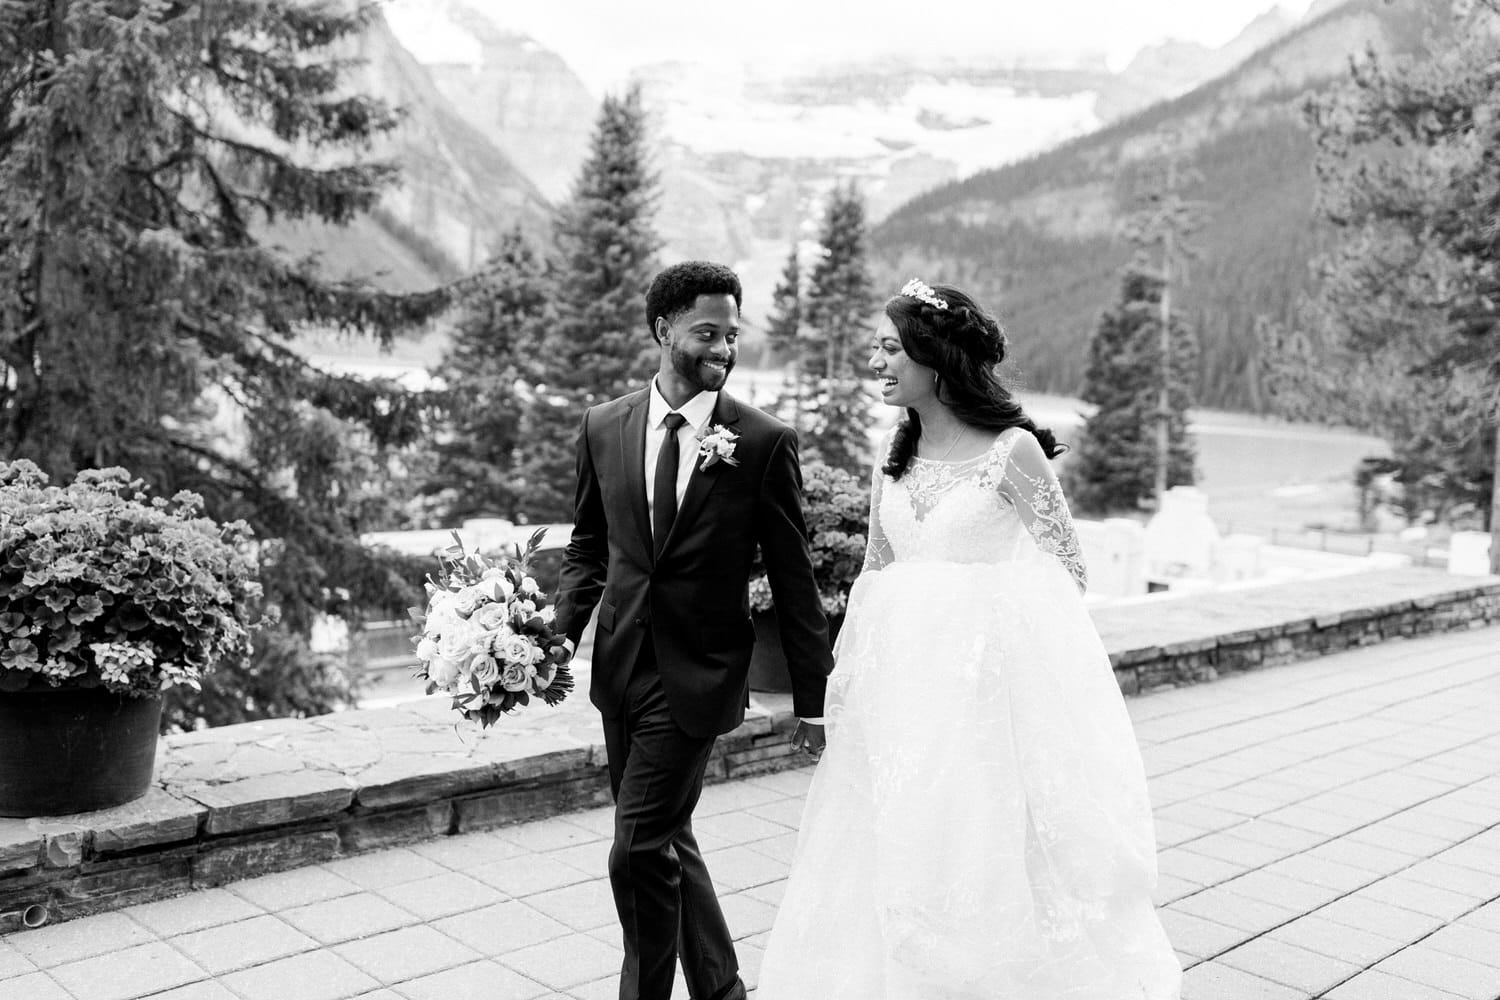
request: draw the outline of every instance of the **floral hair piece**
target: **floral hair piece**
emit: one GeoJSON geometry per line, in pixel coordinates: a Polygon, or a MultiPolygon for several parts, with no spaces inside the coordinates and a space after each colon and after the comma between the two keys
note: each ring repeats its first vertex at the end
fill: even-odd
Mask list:
{"type": "Polygon", "coordinates": [[[921,302],[941,310],[948,310],[948,304],[946,300],[938,296],[930,286],[920,279],[912,278],[901,289],[901,295],[914,298],[921,302]]]}

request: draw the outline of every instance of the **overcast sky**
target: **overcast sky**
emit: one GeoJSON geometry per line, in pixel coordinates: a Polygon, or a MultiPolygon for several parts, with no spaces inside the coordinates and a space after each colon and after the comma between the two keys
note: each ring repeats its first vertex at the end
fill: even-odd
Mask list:
{"type": "MultiPolygon", "coordinates": [[[[631,66],[673,58],[736,67],[746,64],[780,68],[797,62],[858,60],[902,50],[928,55],[1005,51],[1103,52],[1118,69],[1142,46],[1171,37],[1194,40],[1213,46],[1225,43],[1257,15],[1277,5],[1277,0],[876,0],[528,0],[468,0],[504,27],[524,32],[560,54],[594,88],[617,86],[631,66]]],[[[1300,17],[1312,0],[1280,0],[1279,5],[1300,17]]]]}

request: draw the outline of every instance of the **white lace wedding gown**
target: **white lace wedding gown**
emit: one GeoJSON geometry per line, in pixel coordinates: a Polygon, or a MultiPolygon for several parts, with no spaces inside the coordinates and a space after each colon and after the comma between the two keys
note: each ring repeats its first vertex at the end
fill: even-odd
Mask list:
{"type": "Polygon", "coordinates": [[[1181,971],[1149,898],[1156,879],[1154,834],[1142,763],[1120,691],[1081,596],[1085,572],[1070,514],[1049,463],[1030,432],[1010,428],[983,457],[951,463],[915,459],[899,482],[876,473],[866,567],[852,590],[827,694],[828,744],[808,794],[792,874],[763,960],[756,1000],[1176,1000],[1181,971]]]}

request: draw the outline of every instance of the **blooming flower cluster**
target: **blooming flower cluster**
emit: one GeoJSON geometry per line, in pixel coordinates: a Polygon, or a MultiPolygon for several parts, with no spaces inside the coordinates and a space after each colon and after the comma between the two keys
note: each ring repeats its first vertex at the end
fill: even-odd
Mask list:
{"type": "Polygon", "coordinates": [[[439,576],[427,582],[428,603],[424,612],[412,609],[423,630],[414,640],[421,665],[418,675],[428,681],[427,693],[444,692],[453,696],[453,709],[487,727],[502,714],[527,705],[533,697],[555,706],[573,689],[573,677],[564,662],[568,657],[563,637],[553,632],[555,610],[528,570],[530,558],[539,547],[545,528],[532,535],[525,550],[493,561],[476,552],[467,552],[458,536],[442,558],[439,576]]]}
{"type": "Polygon", "coordinates": [[[250,652],[250,631],[261,596],[250,531],[241,521],[221,524],[203,516],[203,499],[185,491],[169,499],[146,496],[143,483],[119,468],[81,471],[70,485],[55,487],[34,463],[20,460],[0,465],[0,691],[101,686],[119,693],[146,695],[178,684],[197,688],[200,678],[215,666],[245,660],[250,652]]]}
{"type": "MultiPolygon", "coordinates": [[[[832,618],[842,616],[846,609],[848,595],[860,571],[864,559],[870,495],[870,481],[815,460],[803,463],[803,504],[810,544],[809,549],[824,614],[832,618]]],[[[747,593],[750,609],[759,612],[773,608],[772,592],[758,554],[747,593]]]]}
{"type": "Polygon", "coordinates": [[[701,458],[700,468],[705,471],[721,460],[732,467],[740,464],[734,456],[739,436],[728,428],[717,425],[710,425],[700,439],[698,453],[701,458]]]}

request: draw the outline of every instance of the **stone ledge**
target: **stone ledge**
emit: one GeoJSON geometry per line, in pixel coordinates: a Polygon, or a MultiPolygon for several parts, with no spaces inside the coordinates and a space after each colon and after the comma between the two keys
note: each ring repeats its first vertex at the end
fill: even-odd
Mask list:
{"type": "MultiPolygon", "coordinates": [[[[160,748],[155,786],[145,797],[122,807],[79,815],[0,821],[0,933],[20,928],[27,907],[40,907],[54,921],[377,848],[504,825],[609,802],[609,782],[597,717],[587,701],[587,675],[580,670],[579,691],[558,709],[532,709],[482,731],[461,723],[443,698],[308,719],[251,723],[166,738],[160,748]]],[[[1282,663],[1401,637],[1500,623],[1500,578],[1462,579],[1424,568],[1401,570],[1100,606],[1091,610],[1122,688],[1127,694],[1213,679],[1225,673],[1282,663]]],[[[725,780],[801,765],[787,740],[794,723],[789,695],[757,694],[744,726],[718,741],[706,780],[725,780]]]]}
{"type": "Polygon", "coordinates": [[[1495,578],[1463,578],[1428,569],[1406,568],[1352,576],[1294,581],[1276,585],[1101,606],[1092,611],[1122,689],[1129,693],[1214,679],[1222,673],[1280,664],[1395,638],[1500,623],[1500,581],[1495,578]]]}

